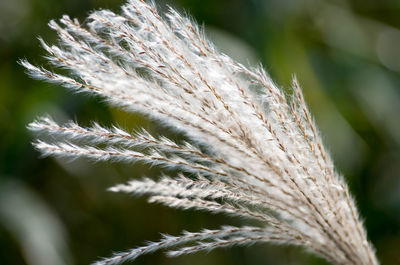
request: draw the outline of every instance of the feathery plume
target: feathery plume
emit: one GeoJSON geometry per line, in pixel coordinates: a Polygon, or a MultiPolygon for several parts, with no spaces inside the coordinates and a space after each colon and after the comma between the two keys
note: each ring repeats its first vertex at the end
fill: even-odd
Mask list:
{"type": "Polygon", "coordinates": [[[172,9],[162,19],[154,5],[140,0],[131,0],[122,7],[122,15],[106,10],[94,11],[83,26],[78,20],[63,16],[58,22],[52,21],[48,24],[59,36],[59,46],[49,45],[40,40],[48,55],[49,64],[70,71],[70,76],[61,75],[31,64],[24,60],[20,62],[33,77],[62,85],[76,92],[85,92],[100,96],[111,104],[132,112],[139,112],[187,136],[189,142],[178,143],[164,137],[157,138],[144,131],[132,134],[116,127],[106,128],[96,124],[86,129],[73,122],[61,125],[47,117],[39,118],[28,126],[29,130],[54,135],[54,142],[35,141],[34,146],[45,155],[75,158],[86,157],[94,160],[134,163],[139,161],[182,172],[174,177],[162,176],[158,181],[146,178],[110,187],[111,191],[139,195],[148,195],[150,201],[181,209],[194,209],[217,213],[223,213],[246,220],[254,219],[258,226],[231,227],[225,226],[218,230],[206,230],[196,233],[185,232],[176,237],[166,235],[159,241],[121,253],[94,263],[98,265],[119,264],[160,249],[168,249],[168,256],[175,256],[232,245],[246,245],[258,242],[299,245],[335,264],[379,264],[368,240],[353,200],[343,179],[335,170],[331,159],[324,147],[296,79],[293,80],[293,95],[289,100],[261,68],[250,69],[217,51],[201,32],[198,26],[172,9]]]}

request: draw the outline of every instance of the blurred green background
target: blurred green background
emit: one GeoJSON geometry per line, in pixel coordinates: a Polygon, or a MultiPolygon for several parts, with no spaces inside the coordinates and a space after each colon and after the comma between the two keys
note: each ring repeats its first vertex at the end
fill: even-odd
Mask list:
{"type": "MultiPolygon", "coordinates": [[[[377,249],[378,256],[382,264],[400,264],[400,8],[400,0],[345,0],[331,1],[309,0],[177,0],[173,1],[157,1],[161,10],[165,10],[167,4],[190,14],[206,28],[206,32],[222,51],[245,63],[252,64],[262,63],[276,82],[284,88],[289,87],[293,73],[297,76],[326,143],[332,154],[338,168],[345,176],[349,183],[367,227],[369,237],[377,249]]],[[[157,134],[171,134],[163,128],[135,114],[129,114],[106,106],[101,100],[85,95],[75,95],[59,87],[30,79],[16,61],[25,57],[37,65],[45,62],[37,37],[41,36],[49,43],[55,43],[55,34],[46,25],[49,20],[66,13],[83,21],[91,9],[108,8],[118,12],[121,0],[0,0],[0,264],[59,265],[88,264],[101,256],[108,256],[114,251],[120,251],[140,245],[147,240],[158,240],[161,232],[179,235],[181,230],[197,231],[203,227],[216,228],[223,224],[238,224],[241,220],[191,211],[184,212],[146,203],[145,198],[134,198],[105,191],[111,185],[144,175],[158,175],[160,170],[140,165],[95,164],[84,160],[69,162],[48,158],[43,159],[29,144],[34,137],[25,128],[37,115],[50,114],[58,121],[73,119],[87,126],[92,120],[104,125],[116,123],[127,130],[143,127],[157,134]]],[[[305,264],[327,264],[296,247],[280,247],[263,244],[249,247],[236,247],[170,259],[159,253],[141,257],[133,264],[224,264],[228,265],[305,264]]]]}

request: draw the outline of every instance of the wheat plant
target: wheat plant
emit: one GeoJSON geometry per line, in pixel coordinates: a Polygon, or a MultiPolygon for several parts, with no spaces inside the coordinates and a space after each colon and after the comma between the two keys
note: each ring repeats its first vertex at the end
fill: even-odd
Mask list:
{"type": "Polygon", "coordinates": [[[78,20],[63,16],[58,22],[52,21],[48,25],[58,33],[60,43],[57,47],[41,41],[51,65],[68,71],[71,75],[64,75],[35,66],[24,60],[20,62],[33,77],[62,85],[76,92],[85,92],[100,96],[111,104],[132,112],[139,112],[186,136],[189,141],[179,143],[164,137],[155,137],[145,131],[130,133],[117,127],[106,128],[96,124],[89,128],[84,128],[75,123],[58,124],[49,117],[39,118],[28,126],[30,130],[50,134],[53,141],[35,141],[34,146],[45,155],[75,158],[86,157],[94,160],[133,163],[142,162],[181,172],[175,176],[161,176],[156,180],[145,178],[110,187],[111,191],[139,195],[148,195],[151,202],[182,209],[193,209],[226,214],[256,225],[239,227],[223,226],[219,229],[196,232],[184,232],[179,236],[164,235],[160,241],[122,252],[94,263],[98,265],[119,264],[157,250],[166,249],[169,256],[175,256],[232,245],[244,245],[260,242],[300,246],[336,264],[379,264],[369,243],[354,202],[342,177],[335,171],[332,160],[325,149],[304,99],[298,83],[294,78],[291,96],[287,96],[273,82],[262,68],[248,68],[218,51],[205,37],[201,30],[194,22],[171,9],[161,18],[154,5],[138,0],[130,0],[119,15],[106,9],[92,12],[84,26],[78,20]]]}

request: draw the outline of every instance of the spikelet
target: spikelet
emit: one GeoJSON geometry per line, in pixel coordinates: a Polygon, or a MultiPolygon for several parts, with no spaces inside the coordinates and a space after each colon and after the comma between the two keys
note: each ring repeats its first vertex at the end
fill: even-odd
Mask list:
{"type": "Polygon", "coordinates": [[[233,245],[245,245],[257,242],[266,242],[304,246],[307,250],[325,258],[335,264],[378,264],[373,248],[366,239],[366,234],[344,180],[334,169],[332,161],[323,146],[297,81],[293,80],[293,96],[289,100],[261,68],[250,69],[217,51],[203,35],[197,25],[172,9],[162,19],[153,5],[139,0],[131,0],[122,7],[122,15],[107,10],[93,11],[84,27],[75,19],[64,16],[58,22],[52,21],[48,25],[57,32],[60,42],[59,46],[51,46],[40,40],[48,55],[48,60],[53,66],[69,70],[70,76],[64,76],[33,65],[25,60],[21,62],[31,76],[61,85],[77,92],[85,92],[100,96],[111,104],[132,112],[139,112],[187,136],[190,142],[178,143],[166,138],[157,138],[144,131],[131,134],[119,128],[105,128],[95,123],[91,128],[84,128],[73,122],[61,125],[47,117],[39,118],[28,126],[30,130],[52,135],[55,141],[51,142],[36,141],[33,145],[45,155],[75,158],[86,157],[94,160],[133,163],[139,161],[182,172],[175,177],[162,176],[158,181],[146,178],[111,187],[110,191],[149,196],[149,202],[161,203],[171,207],[221,213],[246,220],[255,220],[258,225],[238,227],[224,226],[217,230],[206,230],[196,233],[185,232],[176,237],[166,235],[159,241],[121,253],[94,263],[100,265],[119,264],[160,249],[167,249],[169,257],[233,245]]]}

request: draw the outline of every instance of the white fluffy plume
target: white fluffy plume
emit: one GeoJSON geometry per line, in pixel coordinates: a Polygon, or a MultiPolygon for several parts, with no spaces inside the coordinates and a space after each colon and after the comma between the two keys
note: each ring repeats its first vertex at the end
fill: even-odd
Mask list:
{"type": "Polygon", "coordinates": [[[168,255],[175,256],[219,247],[265,242],[300,245],[336,264],[349,265],[378,264],[345,182],[334,169],[332,161],[324,148],[296,80],[293,81],[292,97],[288,100],[284,94],[271,80],[262,68],[249,69],[216,50],[192,21],[171,9],[163,18],[158,14],[154,5],[138,0],[131,0],[122,7],[121,15],[105,10],[92,12],[84,26],[76,20],[64,15],[59,22],[51,21],[48,25],[58,33],[60,44],[52,47],[41,40],[51,65],[70,71],[69,77],[32,65],[26,61],[21,62],[33,77],[59,84],[75,91],[93,93],[105,99],[110,103],[130,111],[142,113],[186,135],[191,143],[177,143],[166,138],[157,138],[144,131],[132,134],[118,128],[105,128],[95,123],[91,128],[84,128],[73,122],[61,125],[47,117],[39,118],[28,126],[31,130],[51,134],[55,140],[51,142],[38,141],[34,144],[43,154],[73,158],[87,157],[97,161],[143,162],[182,172],[176,177],[163,176],[158,180],[144,179],[114,186],[111,191],[150,196],[149,201],[183,209],[196,209],[243,218],[243,222],[253,219],[258,226],[224,227],[218,230],[204,230],[198,233],[185,232],[177,237],[165,236],[159,241],[121,253],[97,262],[98,265],[117,264],[160,249],[169,249],[168,255]]]}

